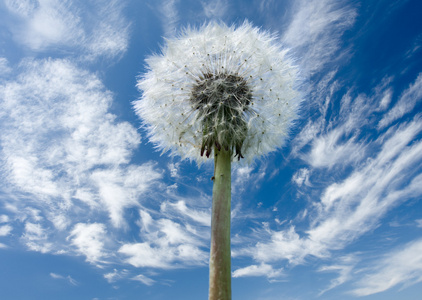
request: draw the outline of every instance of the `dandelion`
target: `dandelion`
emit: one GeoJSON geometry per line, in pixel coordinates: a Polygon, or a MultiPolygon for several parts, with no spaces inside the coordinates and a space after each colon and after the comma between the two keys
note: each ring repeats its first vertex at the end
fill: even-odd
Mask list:
{"type": "Polygon", "coordinates": [[[153,55],[146,60],[148,71],[138,82],[138,87],[142,92],[142,98],[134,103],[135,111],[140,117],[151,141],[162,151],[201,163],[214,156],[213,199],[211,232],[210,275],[210,290],[209,299],[231,299],[230,238],[231,162],[244,159],[249,162],[282,146],[292,122],[296,116],[301,100],[296,90],[297,80],[297,70],[287,56],[287,51],[282,49],[275,35],[262,31],[247,22],[238,27],[230,27],[223,24],[211,23],[198,29],[187,28],[179,37],[167,39],[161,54],[153,55]]]}

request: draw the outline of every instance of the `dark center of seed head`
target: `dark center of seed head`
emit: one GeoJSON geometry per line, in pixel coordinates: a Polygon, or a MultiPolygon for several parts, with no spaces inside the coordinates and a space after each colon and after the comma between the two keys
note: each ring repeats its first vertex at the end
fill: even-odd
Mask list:
{"type": "Polygon", "coordinates": [[[249,106],[252,100],[252,93],[246,80],[236,74],[230,74],[222,73],[218,74],[206,73],[199,77],[192,89],[190,101],[193,103],[194,109],[199,111],[198,118],[202,120],[202,126],[203,134],[201,150],[201,156],[205,155],[209,157],[214,146],[219,150],[222,148],[234,152],[238,159],[243,158],[241,151],[242,146],[247,134],[247,123],[244,118],[250,109],[249,106]]]}

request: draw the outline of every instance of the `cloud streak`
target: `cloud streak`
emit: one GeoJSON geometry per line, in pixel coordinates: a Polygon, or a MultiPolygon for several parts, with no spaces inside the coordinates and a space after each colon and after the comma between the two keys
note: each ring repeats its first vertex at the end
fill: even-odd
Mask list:
{"type": "Polygon", "coordinates": [[[365,296],[385,291],[400,284],[403,287],[410,286],[422,281],[422,240],[418,239],[407,244],[399,249],[386,254],[383,258],[376,261],[372,268],[363,275],[362,279],[357,282],[357,287],[350,292],[357,296],[365,296]]]}
{"type": "Polygon", "coordinates": [[[416,79],[414,83],[411,84],[402,94],[395,105],[388,111],[378,124],[378,129],[382,129],[389,125],[393,122],[402,117],[406,114],[410,112],[414,109],[418,102],[422,101],[422,73],[420,73],[416,79]]]}
{"type": "Polygon", "coordinates": [[[79,283],[69,275],[67,276],[66,277],[59,274],[58,274],[51,272],[50,275],[53,279],[64,280],[68,281],[71,285],[77,286],[79,283]]]}
{"type": "Polygon", "coordinates": [[[287,29],[282,35],[282,39],[285,44],[293,50],[300,59],[300,64],[303,70],[306,70],[312,74],[319,70],[321,70],[326,63],[333,60],[338,55],[337,51],[341,48],[341,37],[344,32],[354,24],[357,14],[356,10],[344,1],[322,0],[303,0],[299,1],[295,1],[294,13],[292,20],[287,29]]]}
{"type": "Polygon", "coordinates": [[[176,33],[176,28],[179,21],[179,15],[177,7],[179,0],[162,0],[159,4],[159,11],[163,29],[164,31],[164,35],[167,37],[171,37],[175,35],[176,33]]]}
{"type": "Polygon", "coordinates": [[[157,282],[156,281],[142,274],[140,274],[133,277],[132,276],[131,280],[137,281],[142,283],[148,286],[150,286],[157,282]]]}

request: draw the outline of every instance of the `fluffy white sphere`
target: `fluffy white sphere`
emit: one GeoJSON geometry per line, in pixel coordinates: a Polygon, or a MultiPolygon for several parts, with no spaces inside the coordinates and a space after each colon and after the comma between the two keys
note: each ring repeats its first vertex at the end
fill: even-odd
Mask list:
{"type": "Polygon", "coordinates": [[[148,72],[139,79],[137,86],[142,92],[142,97],[134,103],[134,108],[148,132],[150,141],[159,149],[201,162],[208,157],[214,146],[228,148],[239,156],[251,161],[256,157],[277,149],[282,146],[292,122],[296,118],[301,99],[297,90],[297,70],[278,41],[276,36],[261,30],[246,22],[238,27],[229,27],[223,24],[211,23],[198,29],[186,29],[179,37],[167,39],[161,54],[152,55],[146,59],[148,72]]]}

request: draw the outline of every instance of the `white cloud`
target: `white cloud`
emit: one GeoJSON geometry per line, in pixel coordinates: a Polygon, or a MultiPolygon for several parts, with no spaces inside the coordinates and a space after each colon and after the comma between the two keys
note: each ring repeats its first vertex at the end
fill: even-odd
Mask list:
{"type": "Polygon", "coordinates": [[[180,18],[179,17],[178,11],[176,6],[178,5],[179,1],[180,0],[161,0],[159,4],[159,11],[161,15],[161,20],[165,36],[167,37],[171,37],[175,35],[176,34],[177,24],[178,23],[180,18]]]}
{"type": "Polygon", "coordinates": [[[155,246],[148,243],[124,244],[119,250],[118,252],[130,257],[126,259],[126,262],[136,267],[148,267],[153,268],[168,269],[193,265],[204,265],[206,261],[207,255],[197,247],[189,244],[184,244],[161,246],[159,245],[155,246]]]}
{"type": "Polygon", "coordinates": [[[344,1],[322,0],[302,0],[300,1],[295,1],[296,9],[292,20],[282,37],[283,41],[290,47],[294,48],[294,52],[301,57],[300,63],[303,69],[311,72],[311,73],[321,69],[326,63],[335,59],[336,53],[341,46],[341,37],[344,32],[354,24],[357,13],[355,9],[350,6],[344,1]]]}
{"type": "Polygon", "coordinates": [[[399,204],[402,200],[411,198],[422,193],[421,176],[413,177],[412,167],[420,163],[422,159],[422,142],[409,144],[422,128],[422,122],[417,120],[399,128],[383,143],[381,150],[373,160],[354,172],[340,184],[333,184],[326,188],[321,198],[321,214],[315,221],[315,225],[308,232],[310,239],[334,248],[340,247],[352,241],[375,226],[386,211],[399,204]]]}
{"type": "Polygon", "coordinates": [[[50,276],[54,279],[59,279],[66,280],[71,284],[75,286],[78,285],[78,282],[69,275],[67,276],[66,277],[55,273],[50,273],[50,276]]]}
{"type": "Polygon", "coordinates": [[[281,260],[286,259],[294,265],[303,263],[306,256],[311,255],[319,257],[324,257],[328,255],[326,250],[323,245],[308,239],[302,237],[296,232],[294,227],[290,227],[289,229],[281,231],[273,231],[268,228],[264,229],[267,234],[261,233],[261,236],[270,237],[270,241],[265,241],[265,239],[261,242],[257,243],[254,248],[246,250],[249,254],[253,256],[258,262],[263,263],[275,262],[281,260]]]}
{"type": "Polygon", "coordinates": [[[116,227],[121,227],[125,222],[123,218],[123,213],[125,208],[139,206],[139,197],[148,191],[152,183],[162,176],[154,170],[154,165],[150,164],[145,164],[141,166],[130,166],[124,169],[117,169],[99,170],[92,173],[91,178],[98,188],[100,200],[108,209],[112,223],[116,227]]]}
{"type": "Polygon", "coordinates": [[[311,87],[310,95],[313,100],[311,108],[314,111],[318,111],[320,114],[316,120],[310,119],[293,141],[293,147],[292,154],[296,156],[300,153],[301,149],[314,140],[319,134],[323,132],[327,122],[326,120],[328,108],[333,95],[338,89],[339,85],[335,79],[334,80],[337,71],[331,71],[326,74],[316,85],[311,87]]]}
{"type": "Polygon", "coordinates": [[[184,220],[187,217],[192,220],[202,225],[207,226],[211,226],[211,215],[209,211],[203,211],[189,208],[184,200],[180,200],[174,203],[168,202],[164,202],[161,206],[161,211],[164,213],[176,213],[173,215],[181,215],[184,220]]]}
{"type": "Polygon", "coordinates": [[[293,143],[292,155],[301,158],[317,168],[330,168],[360,163],[368,154],[369,143],[360,140],[361,136],[365,129],[375,127],[375,116],[386,109],[391,101],[392,93],[391,83],[393,79],[392,77],[384,77],[376,87],[371,91],[370,96],[363,94],[353,95],[354,88],[350,88],[342,97],[340,103],[340,110],[334,117],[330,113],[330,108],[338,105],[336,102],[341,85],[335,78],[337,71],[334,70],[329,72],[320,80],[315,85],[311,86],[310,95],[312,100],[309,120],[298,135],[294,138],[293,143]],[[311,150],[304,153],[303,149],[308,145],[311,145],[311,150]]]}
{"type": "Polygon", "coordinates": [[[9,67],[9,63],[7,59],[3,57],[0,57],[0,77],[2,77],[6,75],[11,72],[12,69],[9,67]]]}
{"type": "Polygon", "coordinates": [[[138,281],[148,286],[149,286],[153,285],[156,281],[144,275],[140,274],[136,276],[131,278],[131,280],[138,281]]]}
{"type": "Polygon", "coordinates": [[[371,97],[361,94],[352,97],[353,89],[348,90],[341,99],[340,104],[339,113],[333,117],[327,114],[329,107],[334,105],[334,92],[338,91],[339,85],[335,80],[333,83],[333,77],[335,73],[332,72],[323,78],[316,86],[317,92],[313,96],[320,114],[316,119],[311,118],[293,142],[292,156],[298,156],[315,168],[327,168],[329,169],[350,166],[356,166],[362,163],[363,159],[367,158],[368,152],[373,145],[370,142],[362,141],[361,136],[365,129],[374,127],[374,115],[384,110],[391,96],[392,92],[390,85],[392,78],[387,76],[374,88],[371,97]],[[311,145],[310,150],[306,152],[302,151],[306,145],[311,145]]]}
{"type": "Polygon", "coordinates": [[[79,283],[69,275],[66,277],[66,278],[70,284],[75,285],[73,286],[77,286],[79,283]]]}
{"type": "Polygon", "coordinates": [[[113,272],[111,272],[104,274],[104,278],[110,283],[113,283],[117,281],[125,278],[129,275],[129,271],[127,269],[123,269],[119,270],[118,269],[114,269],[113,272]]]}
{"type": "Polygon", "coordinates": [[[339,250],[353,242],[365,233],[376,228],[385,213],[408,199],[418,198],[422,193],[422,178],[421,169],[414,166],[420,166],[422,159],[422,141],[412,141],[422,130],[422,120],[416,119],[397,128],[393,128],[375,142],[379,148],[378,153],[371,159],[355,167],[353,171],[342,182],[329,184],[321,194],[320,203],[313,203],[313,210],[310,214],[312,217],[309,229],[302,236],[292,227],[279,231],[270,229],[268,224],[260,230],[255,230],[260,241],[253,247],[246,248],[236,252],[240,255],[251,256],[261,263],[267,263],[288,260],[292,265],[304,263],[306,257],[310,255],[321,258],[330,257],[333,250],[339,250]]]}
{"type": "Polygon", "coordinates": [[[53,244],[48,241],[48,234],[47,229],[42,226],[42,225],[38,223],[26,222],[25,225],[25,231],[23,235],[22,234],[22,239],[26,245],[30,250],[45,253],[51,252],[53,248],[53,244]]]}
{"type": "Polygon", "coordinates": [[[60,231],[67,229],[67,227],[71,224],[71,220],[64,214],[56,213],[58,214],[51,215],[47,218],[53,223],[54,227],[60,231]]]}
{"type": "Polygon", "coordinates": [[[59,196],[60,192],[58,186],[53,181],[53,174],[51,170],[41,169],[36,167],[37,161],[38,159],[35,157],[26,157],[10,156],[7,162],[8,166],[11,171],[10,176],[14,183],[20,186],[22,190],[27,191],[40,196],[54,197],[59,196]]]}
{"type": "Polygon", "coordinates": [[[255,166],[237,164],[233,165],[232,176],[232,195],[240,194],[246,190],[251,188],[256,188],[261,183],[264,178],[266,174],[267,168],[267,164],[262,163],[259,169],[255,169],[255,166]]]}
{"type": "Polygon", "coordinates": [[[2,236],[6,236],[10,234],[10,232],[14,229],[9,225],[3,225],[1,226],[0,227],[0,237],[2,236]]]}
{"type": "Polygon", "coordinates": [[[260,12],[264,12],[266,11],[268,12],[272,7],[274,3],[274,0],[258,0],[260,1],[255,1],[259,3],[259,6],[260,12]]]}
{"type": "Polygon", "coordinates": [[[397,250],[391,252],[386,255],[382,259],[378,260],[375,264],[369,271],[363,270],[363,272],[366,272],[357,283],[357,288],[351,291],[355,296],[365,296],[385,291],[398,285],[405,286],[409,286],[422,281],[422,240],[420,239],[412,242],[397,250]]]}
{"type": "Polygon", "coordinates": [[[86,256],[86,260],[91,263],[97,264],[102,262],[106,255],[104,245],[106,238],[106,229],[104,224],[95,223],[89,224],[79,223],[75,225],[68,238],[71,242],[76,248],[78,253],[86,256]]]}
{"type": "Polygon", "coordinates": [[[238,187],[239,188],[243,188],[243,185],[250,180],[251,175],[254,169],[254,167],[247,165],[245,166],[235,166],[233,172],[233,182],[234,188],[235,190],[237,185],[238,187]]]}
{"type": "Polygon", "coordinates": [[[167,268],[171,268],[174,261],[174,255],[167,250],[169,249],[151,247],[150,243],[136,243],[134,244],[125,244],[119,249],[119,253],[121,253],[129,257],[126,262],[136,267],[140,267],[167,268]]]}
{"type": "Polygon", "coordinates": [[[119,249],[119,253],[129,257],[126,262],[136,267],[148,267],[166,269],[191,265],[203,265],[208,256],[201,248],[203,245],[203,237],[198,235],[188,224],[184,226],[169,219],[164,219],[154,220],[148,212],[140,210],[141,217],[139,224],[141,227],[141,237],[146,242],[138,243],[131,243],[125,244],[119,249]]]}
{"type": "Polygon", "coordinates": [[[339,164],[346,165],[352,162],[359,162],[364,156],[365,152],[365,148],[363,144],[356,142],[356,138],[352,137],[345,141],[341,141],[345,133],[343,127],[339,127],[332,130],[329,133],[321,135],[315,138],[313,142],[312,149],[309,154],[308,161],[310,165],[316,168],[322,167],[331,168],[339,164]]]}
{"type": "Polygon", "coordinates": [[[229,8],[229,3],[225,0],[217,0],[215,1],[201,1],[201,2],[205,16],[210,19],[215,18],[219,19],[223,17],[226,13],[228,8],[229,8]]]}
{"type": "Polygon", "coordinates": [[[62,279],[65,278],[61,275],[54,273],[50,273],[50,276],[55,279],[62,279]]]}
{"type": "Polygon", "coordinates": [[[74,45],[84,38],[84,33],[81,27],[80,18],[72,11],[75,11],[70,1],[43,0],[39,1],[24,1],[8,0],[5,2],[7,9],[17,17],[17,25],[11,27],[15,37],[19,42],[24,44],[30,48],[37,51],[42,50],[52,45],[59,45],[63,44],[74,45]]]}
{"type": "Polygon", "coordinates": [[[389,125],[396,120],[402,117],[413,110],[418,102],[422,100],[422,73],[420,73],[413,84],[410,84],[408,88],[402,93],[399,99],[395,105],[387,112],[378,124],[378,129],[382,129],[389,125]]]}
{"type": "Polygon", "coordinates": [[[115,227],[126,225],[122,217],[126,208],[139,205],[139,199],[161,175],[153,164],[135,165],[128,166],[133,150],[138,146],[140,138],[135,128],[127,122],[117,122],[114,115],[108,113],[112,100],[111,93],[107,91],[97,77],[76,67],[66,60],[25,61],[21,67],[22,74],[14,81],[6,82],[0,92],[1,105],[0,120],[3,129],[0,135],[3,169],[2,176],[10,193],[17,195],[23,192],[36,196],[24,201],[18,201],[17,206],[26,203],[35,203],[44,207],[45,216],[61,231],[71,224],[68,217],[70,209],[78,209],[78,205],[86,205],[92,210],[107,210],[115,227]]]}
{"type": "Polygon", "coordinates": [[[359,136],[364,128],[371,125],[371,115],[379,108],[378,104],[374,103],[380,97],[378,94],[370,98],[361,94],[353,98],[348,91],[342,98],[340,105],[340,111],[337,117],[327,122],[325,118],[326,108],[330,103],[331,91],[325,103],[320,105],[324,107],[321,111],[324,113],[315,121],[310,121],[306,127],[314,129],[313,134],[309,136],[307,129],[300,134],[306,137],[297,139],[300,145],[296,146],[298,150],[307,143],[311,143],[311,150],[306,154],[299,155],[312,166],[316,168],[324,168],[343,167],[349,165],[358,165],[367,155],[367,149],[370,145],[359,140],[359,136]]]}
{"type": "Polygon", "coordinates": [[[9,222],[10,219],[9,216],[5,215],[0,215],[0,223],[5,223],[9,222]]]}
{"type": "Polygon", "coordinates": [[[390,88],[383,92],[381,102],[380,100],[379,110],[383,110],[387,109],[392,99],[392,95],[393,93],[391,88],[390,88]]]}
{"type": "Polygon", "coordinates": [[[54,0],[26,1],[8,0],[4,3],[13,17],[8,24],[15,40],[34,51],[44,51],[52,47],[67,48],[74,48],[82,50],[87,57],[91,59],[103,55],[107,57],[114,57],[126,51],[128,44],[128,32],[129,24],[122,14],[122,6],[116,1],[110,1],[100,0],[87,3],[80,1],[72,1],[66,0],[62,1],[54,0]]]}
{"type": "Polygon", "coordinates": [[[292,181],[296,183],[299,187],[303,185],[303,184],[307,185],[311,184],[309,182],[309,169],[305,168],[302,168],[295,173],[292,178],[292,181]]]}
{"type": "Polygon", "coordinates": [[[122,54],[127,50],[129,42],[129,31],[130,25],[126,19],[122,11],[122,1],[117,1],[103,0],[97,2],[91,16],[95,21],[93,28],[89,35],[86,48],[89,50],[88,55],[89,57],[94,58],[99,55],[103,55],[111,58],[122,54]]]}
{"type": "Polygon", "coordinates": [[[320,272],[334,272],[339,274],[336,278],[332,279],[328,287],[322,290],[319,294],[319,296],[336,287],[345,283],[353,278],[352,272],[356,263],[357,259],[353,255],[349,255],[340,258],[337,264],[321,266],[318,270],[320,272]]]}
{"type": "Polygon", "coordinates": [[[176,179],[179,177],[180,165],[180,163],[169,163],[168,166],[168,168],[170,172],[170,176],[176,179]]]}
{"type": "Polygon", "coordinates": [[[274,278],[279,277],[283,275],[282,269],[276,270],[275,271],[271,265],[264,264],[260,264],[262,265],[253,265],[238,269],[233,272],[233,277],[237,278],[238,277],[250,277],[261,276],[265,276],[268,278],[274,278]]]}

